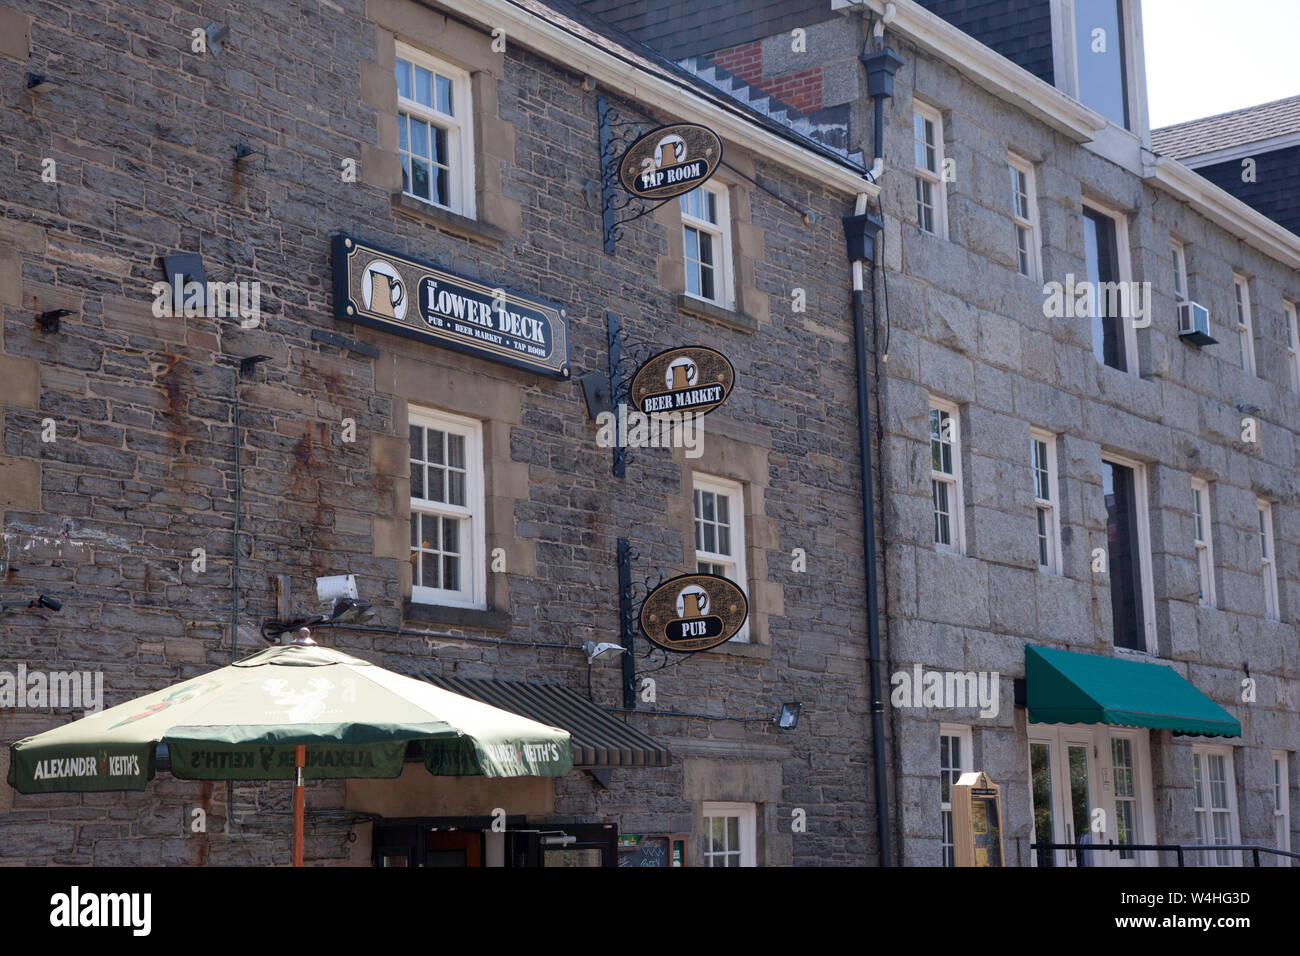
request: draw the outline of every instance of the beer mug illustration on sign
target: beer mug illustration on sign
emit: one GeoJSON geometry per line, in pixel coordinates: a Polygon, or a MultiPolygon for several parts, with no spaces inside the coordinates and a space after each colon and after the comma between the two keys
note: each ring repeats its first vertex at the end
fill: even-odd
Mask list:
{"type": "Polygon", "coordinates": [[[685,161],[687,153],[686,143],[682,137],[675,134],[671,134],[662,138],[655,147],[654,159],[656,167],[662,167],[664,163],[664,153],[666,148],[670,148],[673,155],[669,158],[670,164],[679,164],[685,161]]]}
{"type": "Polygon", "coordinates": [[[709,612],[709,598],[707,593],[701,588],[697,586],[688,586],[678,595],[677,604],[677,612],[682,619],[700,618],[709,612]]]}
{"type": "Polygon", "coordinates": [[[692,387],[697,383],[699,376],[698,366],[688,358],[681,358],[670,364],[666,378],[666,386],[671,389],[678,389],[692,387]]]}
{"type": "Polygon", "coordinates": [[[382,260],[376,260],[367,266],[364,276],[362,289],[366,307],[375,313],[400,320],[404,317],[406,309],[404,284],[393,266],[382,260]]]}

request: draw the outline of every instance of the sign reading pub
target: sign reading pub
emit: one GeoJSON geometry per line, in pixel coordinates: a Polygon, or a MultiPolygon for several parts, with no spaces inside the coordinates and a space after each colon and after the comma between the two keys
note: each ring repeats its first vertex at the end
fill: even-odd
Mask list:
{"type": "Polygon", "coordinates": [[[633,404],[646,416],[655,416],[667,413],[704,414],[720,406],[732,391],[735,379],[734,367],[724,354],[708,347],[691,346],[672,349],[652,355],[635,373],[629,391],[633,404]]]}
{"type": "Polygon", "coordinates": [[[722,159],[722,142],[712,130],[696,124],[683,123],[659,127],[641,136],[630,145],[618,162],[619,181],[632,194],[645,199],[664,200],[687,193],[709,179],[715,172],[722,159]]]}
{"type": "Polygon", "coordinates": [[[640,622],[642,630],[651,642],[666,650],[682,653],[703,651],[718,646],[732,638],[743,626],[748,614],[747,598],[741,588],[725,577],[709,574],[688,574],[675,577],[660,585],[646,597],[641,609],[640,622]]]}
{"type": "Polygon", "coordinates": [[[341,234],[332,241],[335,317],[426,341],[557,378],[569,377],[566,309],[556,305],[491,286],[353,239],[341,234]]]}

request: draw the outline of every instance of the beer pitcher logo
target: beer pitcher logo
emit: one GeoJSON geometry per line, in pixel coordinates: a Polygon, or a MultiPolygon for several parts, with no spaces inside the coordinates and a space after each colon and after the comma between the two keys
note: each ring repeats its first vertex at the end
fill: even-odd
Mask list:
{"type": "Polygon", "coordinates": [[[697,586],[690,586],[683,589],[679,594],[677,598],[676,606],[679,619],[693,619],[705,616],[709,609],[709,596],[703,589],[697,586]]]}
{"type": "Polygon", "coordinates": [[[404,319],[407,308],[406,288],[396,269],[386,261],[376,259],[365,267],[362,277],[362,295],[365,308],[374,313],[400,321],[404,319]]]}
{"type": "Polygon", "coordinates": [[[668,389],[672,390],[692,387],[696,385],[699,380],[699,368],[691,358],[683,357],[675,360],[668,367],[665,377],[665,383],[668,389]]]}
{"type": "Polygon", "coordinates": [[[680,136],[673,133],[660,139],[655,148],[654,155],[654,160],[656,168],[662,168],[664,164],[664,157],[665,151],[670,151],[669,164],[679,164],[685,162],[687,155],[687,146],[685,140],[680,136]]]}

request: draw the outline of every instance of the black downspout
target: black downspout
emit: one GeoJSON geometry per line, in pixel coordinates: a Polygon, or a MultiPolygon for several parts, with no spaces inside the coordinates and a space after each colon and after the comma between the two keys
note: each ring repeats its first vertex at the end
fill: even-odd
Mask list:
{"type": "MultiPolygon", "coordinates": [[[[852,305],[855,339],[860,455],[868,636],[868,675],[871,713],[874,796],[880,866],[892,866],[885,745],[884,706],[881,684],[880,608],[876,561],[876,535],[874,517],[874,467],[871,449],[871,423],[867,363],[866,294],[860,274],[855,274],[852,305]]],[[[893,96],[893,75],[904,61],[891,50],[883,48],[861,58],[867,72],[868,90],[874,105],[873,146],[877,159],[883,157],[883,99],[893,96]]],[[[849,260],[853,270],[871,270],[874,301],[875,236],[883,227],[883,221],[867,214],[861,201],[858,214],[843,219],[849,260]]]]}

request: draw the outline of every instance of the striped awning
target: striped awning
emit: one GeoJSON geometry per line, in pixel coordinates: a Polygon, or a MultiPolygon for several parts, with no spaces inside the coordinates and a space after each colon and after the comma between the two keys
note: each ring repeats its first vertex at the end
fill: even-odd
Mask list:
{"type": "Polygon", "coordinates": [[[482,679],[453,678],[429,675],[426,679],[436,686],[544,724],[568,731],[571,736],[574,767],[579,768],[640,767],[667,767],[672,762],[669,750],[580,695],[566,689],[550,685],[482,679]]]}

